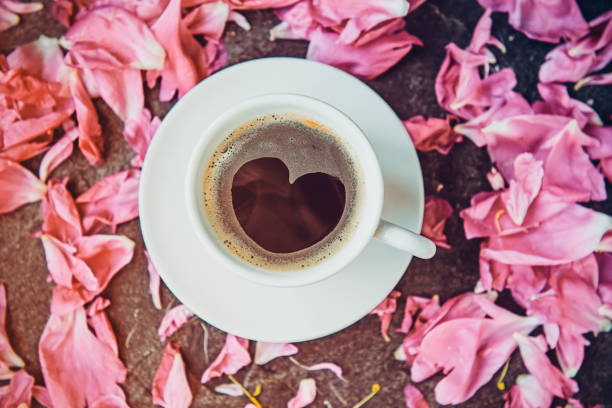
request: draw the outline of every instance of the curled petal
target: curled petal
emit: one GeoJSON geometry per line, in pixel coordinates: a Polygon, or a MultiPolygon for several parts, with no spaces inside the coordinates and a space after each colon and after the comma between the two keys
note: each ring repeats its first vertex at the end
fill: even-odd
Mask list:
{"type": "Polygon", "coordinates": [[[410,384],[408,384],[404,387],[403,391],[406,408],[428,408],[430,407],[423,395],[418,388],[410,384]]]}
{"type": "Polygon", "coordinates": [[[258,365],[263,365],[274,359],[278,357],[288,356],[296,354],[298,352],[298,348],[294,345],[290,343],[275,343],[257,341],[256,346],[254,359],[254,363],[258,365]]]}
{"type": "Polygon", "coordinates": [[[451,248],[444,233],[444,228],[449,217],[451,217],[453,213],[453,209],[449,202],[439,197],[432,196],[428,196],[425,200],[424,220],[423,221],[422,234],[434,241],[437,246],[445,248],[451,248]]]}
{"type": "Polygon", "coordinates": [[[413,45],[423,45],[420,40],[404,31],[405,22],[401,19],[397,19],[387,27],[385,32],[376,39],[361,46],[352,46],[339,42],[339,34],[319,27],[310,34],[310,42],[307,53],[307,58],[313,60],[329,64],[364,79],[372,79],[384,72],[394,65],[410,51],[413,45]]]}
{"type": "Polygon", "coordinates": [[[446,119],[432,118],[425,119],[423,116],[418,115],[402,122],[413,141],[417,150],[426,151],[436,150],[442,154],[447,154],[455,143],[462,141],[462,136],[454,132],[453,127],[453,122],[459,121],[457,117],[450,115],[446,119]]]}
{"type": "Polygon", "coordinates": [[[156,309],[161,310],[162,306],[161,304],[160,289],[160,276],[151,260],[149,254],[145,249],[144,253],[146,257],[147,261],[147,268],[149,275],[149,289],[152,299],[153,304],[156,309]]]}
{"type": "Polygon", "coordinates": [[[63,136],[46,152],[41,161],[39,169],[39,176],[41,181],[46,181],[48,175],[72,154],[73,148],[73,142],[78,138],[79,134],[78,129],[71,129],[63,136]]]}
{"type": "Polygon", "coordinates": [[[394,290],[378,305],[369,313],[374,314],[378,316],[380,320],[381,324],[381,333],[386,342],[390,341],[387,333],[391,322],[392,317],[396,310],[397,306],[397,298],[401,296],[400,292],[394,290]]]}
{"type": "Polygon", "coordinates": [[[531,153],[524,153],[517,156],[514,162],[514,171],[515,179],[510,180],[508,190],[502,193],[501,198],[510,217],[516,225],[522,225],[530,205],[539,193],[542,184],[542,180],[544,173],[542,166],[542,162],[535,159],[531,153]]]}
{"type": "Polygon", "coordinates": [[[304,1],[300,1],[291,6],[275,10],[276,16],[283,21],[270,30],[270,38],[273,42],[276,39],[309,39],[312,32],[316,29],[318,25],[313,16],[311,7],[309,2],[304,1]]]}
{"type": "Polygon", "coordinates": [[[103,163],[102,152],[104,147],[101,128],[98,122],[98,117],[94,106],[76,70],[70,74],[70,89],[73,96],[78,123],[79,135],[79,148],[83,154],[92,165],[99,165],[103,163]]]}
{"type": "Polygon", "coordinates": [[[20,407],[27,406],[29,407],[31,402],[34,383],[34,378],[25,371],[24,370],[20,370],[12,377],[10,383],[2,389],[0,391],[0,404],[4,407],[20,407]]]}
{"type": "Polygon", "coordinates": [[[0,379],[6,379],[13,375],[8,371],[8,367],[24,367],[25,364],[21,358],[15,353],[10,344],[8,335],[6,331],[6,322],[7,302],[5,285],[0,282],[0,366],[4,365],[7,369],[4,375],[0,369],[0,379]]]}
{"type": "Polygon", "coordinates": [[[504,408],[528,408],[547,407],[551,406],[554,395],[543,388],[535,377],[531,375],[521,374],[516,379],[516,383],[508,392],[504,394],[504,398],[506,401],[504,408]]]}
{"type": "Polygon", "coordinates": [[[51,179],[48,183],[48,191],[42,202],[43,222],[43,232],[51,235],[65,243],[72,244],[82,236],[81,220],[73,199],[66,187],[67,179],[62,181],[55,179],[51,179]]]}
{"type": "Polygon", "coordinates": [[[161,122],[160,118],[156,116],[154,118],[148,109],[144,108],[139,116],[133,119],[130,119],[125,122],[123,133],[125,138],[128,143],[137,154],[137,156],[132,159],[132,165],[135,167],[142,167],[147,150],[151,141],[161,122]]]}
{"type": "Polygon", "coordinates": [[[46,192],[46,186],[29,171],[16,162],[0,158],[0,213],[8,213],[28,203],[38,201],[43,197],[46,192]]]}
{"type": "Polygon", "coordinates": [[[543,101],[537,101],[533,103],[533,109],[536,114],[548,114],[572,117],[577,120],[581,130],[588,124],[600,127],[603,123],[598,115],[592,107],[585,103],[570,97],[566,87],[560,84],[552,84],[538,83],[538,89],[543,101]]]}
{"type": "Polygon", "coordinates": [[[219,377],[224,374],[234,374],[243,367],[251,363],[251,358],[248,351],[248,340],[244,339],[228,334],[224,345],[218,356],[213,362],[205,371],[201,379],[202,384],[213,378],[219,377]]]}
{"type": "Polygon", "coordinates": [[[83,225],[86,232],[91,233],[98,232],[103,229],[105,225],[109,225],[114,233],[117,225],[133,219],[138,216],[138,188],[140,177],[140,171],[136,169],[129,169],[110,175],[99,181],[76,199],[77,206],[83,218],[83,225]]]}
{"type": "Polygon", "coordinates": [[[543,388],[557,396],[566,399],[570,397],[578,391],[578,387],[575,381],[565,377],[561,371],[552,364],[545,354],[546,347],[542,337],[529,337],[524,334],[516,332],[513,336],[519,347],[524,364],[532,376],[536,378],[543,388]]]}
{"type": "Polygon", "coordinates": [[[180,353],[178,344],[168,343],[154,377],[152,391],[153,403],[161,406],[165,408],[186,408],[190,406],[193,398],[186,375],[184,362],[180,353]]]}
{"type": "Polygon", "coordinates": [[[173,334],[184,325],[193,314],[186,306],[182,305],[178,305],[173,308],[166,313],[162,320],[158,329],[158,334],[160,341],[164,341],[173,334]]]}
{"type": "Polygon", "coordinates": [[[301,380],[296,394],[287,404],[287,408],[302,408],[307,406],[315,400],[316,396],[316,384],[314,379],[309,378],[301,380]]]}

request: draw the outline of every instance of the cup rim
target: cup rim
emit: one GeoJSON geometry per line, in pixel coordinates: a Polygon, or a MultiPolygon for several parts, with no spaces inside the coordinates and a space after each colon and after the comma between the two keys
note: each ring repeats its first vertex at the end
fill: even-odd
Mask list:
{"type": "MultiPolygon", "coordinates": [[[[293,93],[272,93],[252,97],[230,108],[217,118],[203,131],[188,161],[185,194],[186,192],[187,213],[196,234],[206,250],[227,268],[240,276],[253,282],[268,286],[287,287],[303,286],[315,283],[330,277],[348,265],[361,253],[373,236],[380,222],[384,193],[383,176],[375,152],[366,135],[348,115],[328,103],[312,97],[293,93]],[[209,148],[215,149],[218,145],[230,132],[248,121],[264,115],[263,112],[239,123],[228,124],[241,113],[257,107],[265,107],[266,103],[277,106],[276,110],[291,106],[301,113],[312,114],[312,108],[310,111],[304,107],[322,109],[332,113],[345,126],[349,128],[351,141],[345,140],[360,167],[364,186],[369,186],[369,191],[364,191],[362,207],[358,216],[358,224],[348,240],[327,259],[304,269],[285,271],[268,270],[254,266],[231,253],[218,239],[215,232],[208,226],[207,216],[201,204],[201,196],[198,192],[202,185],[201,174],[202,165],[210,160],[210,156],[203,157],[209,148]],[[351,144],[356,140],[361,144],[358,149],[351,144]],[[366,172],[362,165],[364,161],[369,166],[366,172]]],[[[318,121],[325,126],[329,125],[323,121],[318,121]]],[[[345,139],[346,134],[338,136],[345,139]]]]}

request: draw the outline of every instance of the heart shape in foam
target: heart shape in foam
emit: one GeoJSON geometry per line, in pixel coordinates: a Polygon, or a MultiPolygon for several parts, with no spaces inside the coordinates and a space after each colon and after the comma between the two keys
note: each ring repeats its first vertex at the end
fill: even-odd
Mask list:
{"type": "Polygon", "coordinates": [[[247,162],[234,175],[232,186],[232,200],[234,211],[239,222],[246,234],[264,249],[276,253],[288,253],[307,248],[319,241],[332,231],[341,219],[345,205],[345,187],[339,179],[324,173],[311,173],[303,175],[290,184],[288,167],[278,158],[264,157],[247,162]]]}

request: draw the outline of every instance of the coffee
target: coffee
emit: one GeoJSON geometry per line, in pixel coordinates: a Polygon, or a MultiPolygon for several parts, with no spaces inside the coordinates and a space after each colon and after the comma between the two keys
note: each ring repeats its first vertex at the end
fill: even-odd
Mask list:
{"type": "Polygon", "coordinates": [[[232,253],[251,264],[265,269],[288,270],[310,267],[329,257],[341,246],[357,223],[363,184],[360,167],[341,137],[317,122],[291,114],[276,114],[257,118],[234,130],[222,140],[212,155],[206,168],[203,182],[204,204],[209,223],[219,239],[232,253]]]}

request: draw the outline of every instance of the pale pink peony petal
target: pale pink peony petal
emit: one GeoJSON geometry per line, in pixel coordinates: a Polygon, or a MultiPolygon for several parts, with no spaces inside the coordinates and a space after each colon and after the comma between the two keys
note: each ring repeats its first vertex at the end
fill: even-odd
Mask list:
{"type": "Polygon", "coordinates": [[[404,312],[404,316],[400,328],[396,329],[397,332],[408,334],[413,326],[413,321],[415,330],[421,325],[432,317],[434,313],[436,313],[440,307],[439,304],[439,297],[435,295],[431,298],[427,298],[416,296],[407,296],[404,312]],[[420,309],[420,312],[417,319],[414,318],[420,309]]]}
{"type": "Polygon", "coordinates": [[[297,393],[292,399],[287,402],[287,408],[303,408],[311,404],[315,400],[316,396],[316,384],[314,379],[307,378],[300,381],[297,393]]]}
{"type": "Polygon", "coordinates": [[[216,40],[220,40],[230,15],[230,7],[227,2],[219,1],[205,3],[190,11],[183,20],[189,30],[193,34],[202,34],[206,38],[211,38],[216,40]]]}
{"type": "Polygon", "coordinates": [[[7,30],[12,27],[17,25],[20,21],[19,15],[13,13],[4,7],[0,3],[0,32],[7,30]]]}
{"type": "Polygon", "coordinates": [[[29,407],[31,403],[33,386],[34,386],[34,378],[25,371],[24,370],[20,370],[12,377],[10,383],[0,391],[0,407],[4,408],[21,407],[29,407]]]}
{"type": "Polygon", "coordinates": [[[274,343],[258,341],[256,344],[255,354],[254,359],[254,363],[258,365],[263,365],[274,359],[278,357],[288,356],[296,354],[298,352],[298,348],[294,345],[290,343],[274,343]]]}
{"type": "Polygon", "coordinates": [[[572,204],[552,218],[545,221],[527,232],[501,236],[491,236],[482,251],[483,256],[507,264],[540,265],[552,265],[570,262],[584,257],[594,251],[597,247],[604,233],[612,228],[612,217],[586,208],[576,204],[572,204]]]}
{"type": "Polygon", "coordinates": [[[516,379],[516,383],[508,392],[504,394],[505,403],[504,408],[527,408],[550,407],[554,396],[550,392],[543,388],[535,377],[531,375],[521,374],[516,379]]]}
{"type": "MultiPolygon", "coordinates": [[[[7,368],[12,367],[24,367],[25,365],[22,359],[15,353],[10,344],[8,335],[6,331],[6,322],[7,302],[5,285],[0,282],[0,366],[3,366],[7,368]]],[[[0,369],[0,379],[5,379],[9,378],[13,375],[6,372],[3,376],[0,369]]]]}
{"type": "Polygon", "coordinates": [[[592,145],[587,148],[588,155],[592,159],[600,160],[599,166],[608,180],[612,182],[612,126],[605,127],[601,126],[593,126],[586,129],[585,130],[588,134],[596,139],[600,143],[597,145],[592,145]]]}
{"type": "Polygon", "coordinates": [[[193,316],[193,312],[190,311],[186,306],[182,305],[178,305],[168,311],[163,318],[158,329],[158,334],[160,341],[164,341],[173,334],[179,329],[193,316]]]}
{"type": "Polygon", "coordinates": [[[404,31],[405,23],[403,19],[397,19],[387,26],[385,31],[376,39],[361,46],[353,46],[340,43],[338,34],[319,27],[310,34],[310,42],[307,53],[307,59],[318,61],[331,65],[364,79],[371,79],[381,74],[394,65],[410,51],[413,45],[422,45],[421,41],[416,37],[404,31]]]}
{"type": "Polygon", "coordinates": [[[154,377],[152,389],[153,403],[161,406],[165,408],[186,408],[190,406],[193,398],[186,375],[184,362],[180,353],[178,344],[168,343],[165,349],[160,363],[154,377]]]}
{"type": "Polygon", "coordinates": [[[111,53],[126,67],[138,69],[161,69],[163,65],[165,56],[164,50],[147,25],[132,14],[119,7],[99,7],[86,13],[73,24],[64,36],[64,41],[69,48],[80,43],[95,44],[96,48],[102,49],[111,53]]]}
{"type": "Polygon", "coordinates": [[[257,9],[278,8],[288,6],[292,4],[297,2],[299,0],[229,0],[232,8],[242,10],[253,10],[257,9]]]}
{"type": "Polygon", "coordinates": [[[73,150],[73,142],[78,138],[79,134],[78,129],[72,129],[67,132],[46,152],[41,161],[39,169],[39,176],[41,181],[45,182],[50,173],[71,155],[73,150]]]}
{"type": "MultiPolygon", "coordinates": [[[[88,289],[78,282],[73,284],[72,288],[64,286],[55,286],[51,304],[51,313],[61,315],[81,306],[91,300],[105,289],[112,278],[133,258],[134,242],[124,236],[104,235],[94,235],[81,237],[72,247],[76,250],[75,257],[66,257],[79,265],[85,265],[88,272],[93,276],[94,282],[90,285],[96,289],[88,289]]],[[[77,279],[82,279],[85,272],[81,273],[74,267],[69,273],[75,273],[77,279]]]]}
{"type": "Polygon", "coordinates": [[[612,73],[607,73],[605,74],[591,75],[583,78],[574,85],[574,90],[578,90],[584,86],[603,85],[607,85],[612,84],[612,73]]]}
{"type": "Polygon", "coordinates": [[[350,44],[355,42],[365,32],[389,20],[405,17],[408,12],[409,4],[406,0],[363,1],[357,2],[349,0],[318,0],[310,3],[311,11],[318,23],[324,27],[339,32],[338,41],[343,44],[350,44]]]}
{"type": "Polygon", "coordinates": [[[77,279],[83,281],[84,286],[94,289],[97,285],[97,281],[93,275],[91,270],[84,261],[75,256],[77,251],[74,246],[63,242],[51,235],[43,233],[39,236],[43,245],[48,270],[53,281],[57,284],[71,289],[73,285],[73,275],[77,279]]]}
{"type": "Polygon", "coordinates": [[[89,407],[92,408],[130,408],[126,401],[124,397],[120,397],[115,395],[104,395],[94,401],[89,407]]]}
{"type": "Polygon", "coordinates": [[[374,314],[378,316],[380,320],[381,324],[381,332],[382,336],[387,343],[391,340],[388,335],[388,331],[391,321],[392,317],[396,310],[397,306],[397,298],[401,296],[401,292],[394,290],[378,305],[369,313],[374,314]]]}
{"type": "Polygon", "coordinates": [[[79,136],[79,148],[90,164],[97,166],[103,163],[102,155],[104,144],[101,128],[98,122],[98,117],[94,106],[86,91],[77,71],[74,69],[70,76],[70,88],[73,98],[78,122],[79,136]]]}
{"type": "Polygon", "coordinates": [[[17,163],[10,160],[0,159],[0,213],[8,213],[28,203],[39,201],[43,197],[46,192],[47,187],[28,170],[17,163]]]}
{"type": "Polygon", "coordinates": [[[110,305],[110,301],[101,297],[96,297],[87,308],[87,320],[88,324],[93,330],[97,338],[102,342],[108,345],[112,349],[116,356],[118,356],[118,347],[116,338],[107,316],[104,310],[110,305]]]}
{"type": "Polygon", "coordinates": [[[96,337],[87,326],[86,314],[83,308],[78,308],[63,315],[51,315],[42,334],[39,344],[39,357],[43,376],[50,396],[54,406],[61,407],[83,406],[94,403],[100,396],[113,395],[121,399],[125,399],[124,393],[117,384],[125,381],[127,370],[108,344],[96,337]]]}
{"type": "Polygon", "coordinates": [[[234,383],[229,383],[225,384],[221,384],[221,385],[215,387],[215,392],[226,395],[237,397],[243,395],[243,393],[242,388],[238,385],[234,383]]]}
{"type": "Polygon", "coordinates": [[[61,181],[56,179],[52,179],[47,182],[48,191],[42,202],[43,224],[42,229],[44,233],[52,235],[55,238],[65,243],[70,244],[74,243],[83,235],[80,217],[73,199],[66,187],[68,179],[61,181]]]}
{"type": "Polygon", "coordinates": [[[32,395],[35,400],[39,402],[43,407],[48,408],[53,408],[53,405],[47,389],[47,388],[40,386],[35,385],[32,389],[32,395]]]}
{"type": "MultiPolygon", "coordinates": [[[[540,324],[536,317],[520,317],[495,306],[491,303],[486,312],[490,315],[500,313],[492,319],[482,318],[459,318],[442,323],[427,334],[423,339],[421,346],[421,353],[425,361],[444,370],[447,375],[435,387],[436,401],[441,404],[458,404],[468,399],[483,385],[488,382],[499,368],[504,364],[516,347],[516,343],[512,336],[513,333],[528,333],[540,324]]],[[[489,301],[480,298],[482,304],[489,301]]]]}
{"type": "Polygon", "coordinates": [[[202,384],[208,382],[210,379],[222,376],[224,374],[234,374],[243,367],[251,363],[251,358],[248,351],[248,347],[249,341],[229,334],[227,334],[226,340],[224,345],[217,357],[209,367],[205,371],[201,379],[202,384]]]}
{"type": "Polygon", "coordinates": [[[334,373],[340,380],[344,380],[343,371],[341,367],[334,363],[328,362],[319,363],[309,366],[303,366],[303,368],[309,371],[328,370],[334,373]]]}
{"type": "Polygon", "coordinates": [[[528,37],[535,40],[556,43],[562,39],[580,37],[588,32],[588,27],[575,0],[553,0],[544,4],[536,1],[522,0],[478,0],[482,6],[493,11],[509,12],[508,21],[511,26],[522,32],[528,37]]]}
{"type": "Polygon", "coordinates": [[[565,376],[571,378],[576,375],[584,359],[584,350],[590,343],[582,334],[575,332],[572,328],[566,327],[561,327],[557,344],[555,349],[558,362],[565,376]]]}
{"type": "Polygon", "coordinates": [[[160,293],[160,276],[151,260],[149,254],[145,249],[144,253],[147,260],[147,268],[149,276],[149,289],[152,299],[153,304],[156,309],[161,310],[162,307],[160,293]]]}
{"type": "Polygon", "coordinates": [[[137,156],[133,158],[131,162],[134,167],[142,167],[143,162],[150,143],[161,122],[160,118],[156,116],[152,118],[152,114],[148,109],[144,108],[140,116],[125,122],[123,133],[125,138],[128,143],[137,154],[137,156]]]}
{"type": "Polygon", "coordinates": [[[149,87],[153,86],[157,78],[161,75],[160,100],[165,101],[171,100],[177,90],[179,99],[198,82],[208,74],[208,62],[202,46],[195,40],[181,16],[181,0],[170,0],[162,15],[154,22],[151,28],[156,37],[165,49],[167,56],[162,69],[158,71],[151,71],[147,73],[147,80],[149,87]]]}
{"type": "Polygon", "coordinates": [[[276,16],[283,21],[270,30],[270,38],[273,42],[276,39],[309,39],[311,34],[318,27],[318,22],[314,19],[311,7],[311,2],[302,0],[291,6],[275,10],[276,16]]]}
{"type": "Polygon", "coordinates": [[[501,198],[512,221],[517,225],[522,225],[529,207],[538,194],[540,190],[544,173],[542,166],[542,162],[535,159],[531,153],[522,153],[515,158],[514,165],[514,174],[515,178],[509,181],[509,188],[501,194],[501,198]]]}
{"type": "Polygon", "coordinates": [[[462,141],[462,136],[454,132],[453,127],[453,123],[459,120],[454,116],[448,114],[446,119],[434,118],[433,117],[426,119],[423,116],[419,115],[403,121],[405,127],[413,141],[417,150],[426,151],[436,150],[442,154],[447,154],[455,143],[462,141]]]}
{"type": "Polygon", "coordinates": [[[492,24],[493,24],[491,17],[491,10],[487,9],[480,18],[474,30],[471,41],[468,47],[468,50],[476,54],[480,54],[486,51],[485,45],[491,45],[496,47],[505,54],[506,50],[505,46],[496,38],[491,35],[492,24]]]}
{"type": "Polygon", "coordinates": [[[59,45],[59,39],[47,37],[42,35],[35,41],[19,46],[7,56],[8,65],[12,69],[22,68],[29,74],[49,82],[59,82],[63,84],[67,84],[67,78],[70,70],[65,64],[63,60],[63,54],[59,45]]]}
{"type": "Polygon", "coordinates": [[[599,253],[595,255],[598,262],[599,284],[597,288],[598,293],[602,302],[612,309],[612,254],[606,253],[599,253]]]}
{"type": "Polygon", "coordinates": [[[99,181],[75,200],[82,217],[84,230],[88,233],[95,233],[101,231],[105,225],[110,226],[111,232],[115,231],[117,225],[138,217],[138,188],[140,177],[140,171],[136,169],[129,169],[110,175],[99,181]]]}
{"type": "Polygon", "coordinates": [[[450,248],[450,246],[447,242],[447,238],[444,233],[444,229],[447,219],[453,215],[453,207],[444,199],[430,195],[426,197],[425,202],[424,217],[422,229],[421,233],[434,241],[437,246],[445,248],[450,248]]]}
{"type": "Polygon", "coordinates": [[[408,384],[404,387],[403,392],[406,408],[428,408],[430,407],[423,395],[419,389],[413,385],[408,384]]]}
{"type": "Polygon", "coordinates": [[[40,2],[23,2],[15,0],[2,0],[1,5],[12,12],[20,14],[24,14],[33,13],[39,11],[43,9],[43,4],[40,2]]]}
{"type": "Polygon", "coordinates": [[[538,90],[543,100],[534,102],[532,106],[535,114],[548,114],[565,116],[574,118],[578,121],[580,128],[584,128],[588,124],[598,126],[603,124],[599,116],[592,107],[585,103],[570,97],[565,86],[560,84],[552,84],[538,83],[538,90]]]}
{"type": "Polygon", "coordinates": [[[515,332],[513,336],[519,347],[523,362],[531,375],[536,378],[541,387],[559,397],[567,399],[579,391],[576,382],[564,376],[562,372],[552,364],[546,355],[546,346],[543,337],[531,337],[527,336],[523,333],[515,332]]]}

